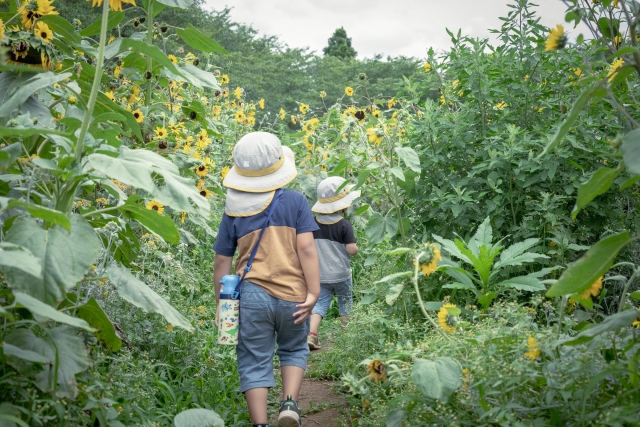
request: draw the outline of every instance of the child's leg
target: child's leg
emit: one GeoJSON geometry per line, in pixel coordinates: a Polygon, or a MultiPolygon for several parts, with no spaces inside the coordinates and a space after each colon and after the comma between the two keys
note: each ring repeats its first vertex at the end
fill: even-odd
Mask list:
{"type": "Polygon", "coordinates": [[[326,284],[321,284],[321,291],[320,296],[313,309],[310,321],[310,332],[317,335],[319,326],[329,307],[334,293],[332,288],[331,288],[326,284]]]}
{"type": "Polygon", "coordinates": [[[339,312],[340,316],[350,316],[352,311],[352,305],[353,301],[352,294],[352,280],[350,277],[347,281],[337,284],[336,285],[336,291],[339,307],[339,312]]]}
{"type": "Polygon", "coordinates": [[[261,287],[245,280],[242,290],[242,297],[240,301],[240,311],[238,344],[236,348],[241,389],[245,395],[253,424],[268,424],[267,403],[268,389],[276,385],[273,373],[273,358],[275,342],[275,313],[277,309],[278,300],[267,294],[261,287]]]}
{"type": "Polygon", "coordinates": [[[293,400],[297,400],[299,396],[301,384],[303,379],[305,370],[297,366],[282,366],[281,369],[283,392],[281,400],[285,400],[288,395],[292,396],[293,400]]]}

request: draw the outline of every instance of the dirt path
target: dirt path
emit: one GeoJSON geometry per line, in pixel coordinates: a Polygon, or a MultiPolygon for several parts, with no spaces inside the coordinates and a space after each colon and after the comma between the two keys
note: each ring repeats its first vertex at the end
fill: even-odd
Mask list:
{"type": "MultiPolygon", "coordinates": [[[[333,382],[326,380],[317,380],[309,378],[304,378],[298,400],[299,407],[302,411],[302,422],[304,427],[339,427],[338,419],[341,417],[340,410],[348,404],[342,396],[332,390],[333,382]]],[[[316,354],[322,352],[327,348],[327,344],[323,343],[322,349],[312,353],[316,354]]],[[[277,425],[277,415],[272,422],[272,425],[277,425]]]]}

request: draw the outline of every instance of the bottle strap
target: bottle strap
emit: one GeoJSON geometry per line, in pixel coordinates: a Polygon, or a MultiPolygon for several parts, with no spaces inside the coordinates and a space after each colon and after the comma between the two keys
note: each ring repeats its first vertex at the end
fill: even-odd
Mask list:
{"type": "Polygon", "coordinates": [[[247,273],[251,270],[253,261],[257,253],[260,242],[273,214],[278,203],[280,197],[284,190],[282,188],[277,190],[273,200],[269,209],[267,218],[263,226],[261,231],[248,259],[247,264],[243,272],[238,285],[234,294],[234,299],[239,297],[241,291],[241,287],[245,277],[247,273]]]}

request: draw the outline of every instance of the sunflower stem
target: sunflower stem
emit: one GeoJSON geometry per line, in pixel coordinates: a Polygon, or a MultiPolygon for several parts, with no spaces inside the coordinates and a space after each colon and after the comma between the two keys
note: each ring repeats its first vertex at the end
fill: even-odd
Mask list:
{"type": "Polygon", "coordinates": [[[556,336],[556,339],[559,340],[565,311],[568,298],[564,295],[561,300],[559,316],[558,320],[558,324],[556,336]]]}
{"type": "MultiPolygon", "coordinates": [[[[153,12],[154,0],[149,0],[147,14],[147,44],[151,47],[153,44],[153,21],[154,17],[153,12]]],[[[149,107],[151,103],[152,89],[151,75],[152,73],[153,63],[152,59],[149,55],[147,58],[147,77],[149,77],[147,81],[145,99],[145,106],[149,107]]]]}
{"type": "Polygon", "coordinates": [[[97,62],[92,88],[80,131],[77,143],[75,156],[77,165],[79,165],[81,160],[84,146],[84,140],[87,134],[88,128],[90,124],[100,86],[103,70],[103,65],[105,53],[106,37],[108,24],[109,4],[108,0],[104,0],[100,35],[97,62]]]}
{"type": "Polygon", "coordinates": [[[626,295],[631,284],[634,280],[636,276],[640,271],[640,268],[634,270],[634,272],[625,285],[623,289],[618,310],[618,313],[622,312],[626,301],[626,295]]]}

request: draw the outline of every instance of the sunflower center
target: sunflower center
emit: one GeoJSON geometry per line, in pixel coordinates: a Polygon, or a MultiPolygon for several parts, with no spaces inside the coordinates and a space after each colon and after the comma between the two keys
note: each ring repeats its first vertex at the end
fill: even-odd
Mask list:
{"type": "Polygon", "coordinates": [[[206,190],[202,190],[201,192],[200,190],[200,195],[204,197],[205,195],[206,197],[207,192],[206,194],[206,190]]]}
{"type": "Polygon", "coordinates": [[[160,208],[156,205],[154,205],[153,207],[152,205],[152,210],[158,211],[159,209],[160,208]]]}
{"type": "Polygon", "coordinates": [[[48,38],[48,34],[46,32],[42,31],[41,34],[41,38],[46,39],[48,38]]]}

